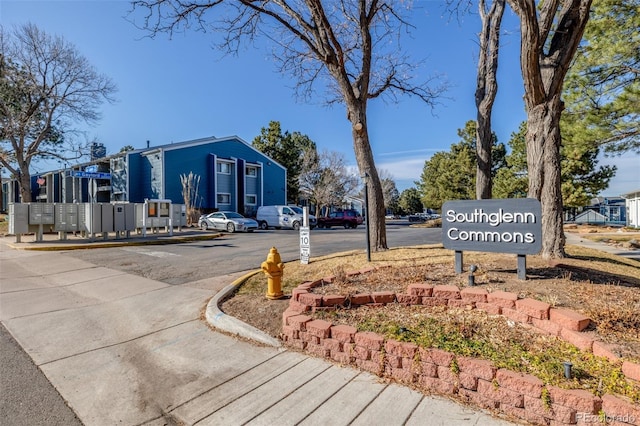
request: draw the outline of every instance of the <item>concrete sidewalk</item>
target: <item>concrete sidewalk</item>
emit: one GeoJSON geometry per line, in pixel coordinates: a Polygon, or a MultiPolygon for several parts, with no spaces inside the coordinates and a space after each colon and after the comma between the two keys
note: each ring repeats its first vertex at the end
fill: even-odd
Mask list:
{"type": "Polygon", "coordinates": [[[171,424],[204,425],[284,425],[288,424],[331,425],[351,424],[390,425],[513,424],[444,398],[431,397],[402,386],[386,383],[375,376],[277,347],[248,342],[211,329],[202,316],[211,297],[228,288],[241,274],[213,278],[177,286],[173,286],[95,265],[67,256],[61,251],[49,252],[14,250],[3,244],[0,251],[2,278],[0,285],[0,320],[70,406],[85,425],[167,425],[171,424]]]}
{"type": "Polygon", "coordinates": [[[577,245],[613,254],[633,260],[640,261],[640,249],[626,249],[601,242],[597,242],[583,237],[581,234],[570,232],[565,232],[566,244],[577,245]]]}

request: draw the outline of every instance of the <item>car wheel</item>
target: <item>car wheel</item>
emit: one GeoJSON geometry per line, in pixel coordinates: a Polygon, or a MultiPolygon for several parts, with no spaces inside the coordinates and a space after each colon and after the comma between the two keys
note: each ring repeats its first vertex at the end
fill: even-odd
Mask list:
{"type": "Polygon", "coordinates": [[[200,227],[201,229],[206,231],[207,229],[208,231],[208,224],[204,221],[200,223],[200,227]]]}
{"type": "Polygon", "coordinates": [[[300,223],[298,221],[294,221],[292,226],[294,230],[298,231],[300,227],[300,223]]]}
{"type": "Polygon", "coordinates": [[[348,222],[344,222],[343,226],[344,226],[345,229],[347,229],[351,227],[351,224],[348,222]]]}
{"type": "Polygon", "coordinates": [[[352,224],[351,227],[352,229],[356,229],[358,226],[358,224],[356,223],[352,224]]]}
{"type": "Polygon", "coordinates": [[[235,225],[233,223],[229,222],[226,227],[227,231],[230,233],[234,233],[235,231],[235,225]]]}
{"type": "Polygon", "coordinates": [[[266,230],[268,229],[268,225],[266,221],[261,221],[259,225],[260,229],[262,230],[266,230]]]}

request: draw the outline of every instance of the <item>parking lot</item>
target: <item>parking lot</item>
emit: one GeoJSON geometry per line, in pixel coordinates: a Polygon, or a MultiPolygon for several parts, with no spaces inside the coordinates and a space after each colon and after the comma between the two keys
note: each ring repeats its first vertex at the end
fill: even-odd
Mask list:
{"type": "MultiPolygon", "coordinates": [[[[85,260],[97,265],[115,269],[176,285],[216,276],[259,268],[271,247],[276,247],[284,262],[299,259],[299,233],[292,230],[260,230],[252,233],[223,233],[220,238],[174,245],[117,247],[92,250],[76,250],[65,252],[64,255],[85,260]]],[[[366,245],[365,227],[361,225],[356,229],[333,228],[329,229],[315,229],[311,231],[311,258],[341,252],[356,250],[365,251],[366,245]]],[[[387,223],[387,241],[390,248],[397,247],[441,243],[441,228],[410,228],[406,219],[387,223]]],[[[213,234],[217,231],[206,231],[213,234]]]]}

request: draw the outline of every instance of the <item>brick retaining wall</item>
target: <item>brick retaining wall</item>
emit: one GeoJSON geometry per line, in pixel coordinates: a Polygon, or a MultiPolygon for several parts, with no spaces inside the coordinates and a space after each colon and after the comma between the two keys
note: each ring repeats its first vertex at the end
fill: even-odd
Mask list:
{"type": "MultiPolygon", "coordinates": [[[[516,294],[502,291],[489,293],[482,288],[470,287],[460,290],[457,286],[417,283],[408,285],[406,293],[376,292],[351,296],[313,294],[312,287],[331,281],[331,276],[322,280],[306,282],[293,290],[289,308],[283,314],[282,338],[286,345],[342,364],[351,366],[435,393],[454,396],[466,402],[536,424],[545,425],[603,424],[601,415],[605,415],[609,425],[640,425],[640,407],[622,398],[610,395],[598,397],[585,390],[568,390],[546,385],[539,379],[530,375],[497,368],[489,361],[459,356],[439,349],[424,349],[412,343],[394,341],[372,332],[358,332],[353,326],[337,325],[305,315],[310,312],[334,309],[338,306],[382,306],[389,303],[412,305],[461,307],[483,310],[491,314],[500,314],[512,320],[525,324],[538,332],[559,337],[583,350],[605,357],[614,362],[621,361],[612,347],[596,340],[592,333],[584,332],[590,323],[590,319],[572,310],[552,307],[548,304],[532,299],[519,299],[516,294]]],[[[640,365],[625,361],[621,364],[623,373],[632,380],[640,380],[640,365]]],[[[372,268],[347,274],[349,275],[370,272],[372,268]]]]}

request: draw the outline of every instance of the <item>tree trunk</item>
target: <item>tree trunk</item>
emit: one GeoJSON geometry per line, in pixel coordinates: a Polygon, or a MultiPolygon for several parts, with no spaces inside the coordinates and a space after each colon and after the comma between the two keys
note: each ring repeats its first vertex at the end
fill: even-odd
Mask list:
{"type": "Polygon", "coordinates": [[[520,19],[521,45],[520,55],[527,113],[527,134],[526,138],[529,185],[528,196],[540,200],[542,207],[542,258],[565,258],[564,247],[565,241],[562,212],[560,147],[561,143],[559,123],[562,110],[561,95],[565,76],[577,49],[589,17],[589,12],[592,0],[569,0],[562,2],[557,1],[536,3],[530,0],[507,0],[520,19]]]}
{"type": "Polygon", "coordinates": [[[480,110],[479,107],[477,117],[477,133],[476,156],[477,165],[476,172],[476,199],[492,199],[492,190],[491,171],[492,167],[491,160],[491,117],[490,112],[480,110]]]}
{"type": "Polygon", "coordinates": [[[367,219],[369,220],[369,227],[371,250],[376,251],[380,251],[388,249],[386,237],[385,211],[384,200],[381,182],[377,171],[369,141],[365,117],[365,114],[351,113],[349,117],[361,117],[353,125],[352,132],[354,143],[354,150],[358,166],[361,176],[366,176],[365,180],[368,191],[367,219]]]}
{"type": "Polygon", "coordinates": [[[32,202],[31,183],[31,178],[29,172],[25,173],[23,172],[20,176],[19,181],[21,197],[21,203],[27,203],[32,202]]]}
{"type": "Polygon", "coordinates": [[[1,176],[2,176],[2,167],[0,167],[0,211],[5,211],[6,208],[3,201],[4,200],[3,193],[3,188],[1,176]]]}
{"type": "Polygon", "coordinates": [[[562,109],[562,104],[559,93],[548,102],[535,106],[528,111],[527,132],[527,156],[529,187],[528,197],[540,200],[542,207],[542,257],[546,259],[565,257],[564,245],[565,239],[563,228],[561,182],[560,145],[561,140],[559,123],[562,109]]]}
{"type": "Polygon", "coordinates": [[[498,66],[499,38],[501,25],[506,0],[495,0],[487,14],[484,0],[479,2],[479,9],[482,22],[482,30],[480,36],[480,42],[477,85],[475,96],[477,111],[476,140],[476,158],[477,162],[476,177],[476,199],[492,199],[492,165],[491,154],[493,139],[491,128],[491,121],[492,109],[498,89],[496,74],[498,66]]]}

